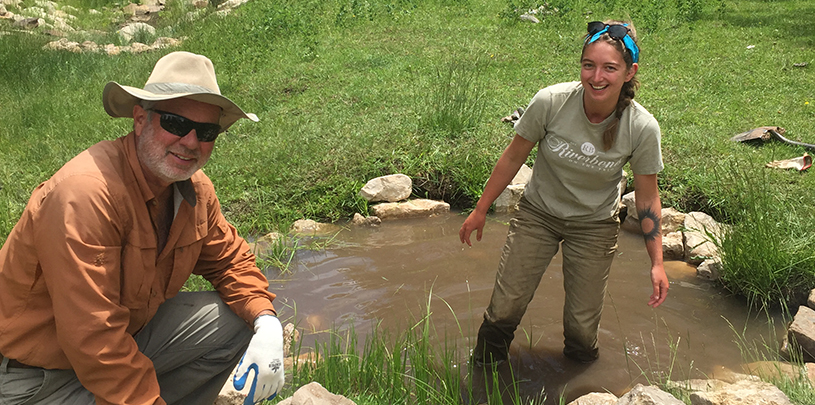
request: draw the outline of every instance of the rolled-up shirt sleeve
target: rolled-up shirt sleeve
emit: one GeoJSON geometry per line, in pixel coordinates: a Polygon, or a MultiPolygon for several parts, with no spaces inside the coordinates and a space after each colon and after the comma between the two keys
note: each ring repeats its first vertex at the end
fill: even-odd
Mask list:
{"type": "Polygon", "coordinates": [[[98,404],[164,404],[152,362],[139,349],[131,334],[127,331],[130,315],[129,309],[121,303],[121,257],[126,224],[117,210],[123,205],[104,185],[104,180],[91,176],[78,175],[65,178],[43,197],[37,212],[34,240],[39,246],[42,276],[52,301],[57,340],[82,385],[95,395],[98,404]]]}

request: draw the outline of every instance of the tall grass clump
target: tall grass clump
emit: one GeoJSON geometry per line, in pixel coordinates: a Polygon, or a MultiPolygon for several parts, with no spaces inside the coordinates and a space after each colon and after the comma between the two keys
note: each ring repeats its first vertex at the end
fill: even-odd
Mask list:
{"type": "Polygon", "coordinates": [[[426,105],[425,127],[429,130],[441,133],[452,139],[458,137],[468,131],[475,129],[483,119],[485,110],[486,86],[482,76],[488,66],[488,60],[480,55],[473,57],[452,56],[443,66],[437,67],[431,79],[431,84],[426,105]]]}
{"type": "Polygon", "coordinates": [[[746,297],[750,303],[762,307],[779,302],[798,301],[815,286],[815,223],[811,205],[784,193],[783,188],[773,185],[780,180],[751,159],[741,159],[736,161],[735,169],[719,170],[717,177],[718,195],[728,195],[721,202],[719,215],[728,217],[730,225],[725,227],[720,237],[714,237],[722,259],[721,281],[726,288],[735,293],[746,297]]]}
{"type": "Polygon", "coordinates": [[[283,236],[271,241],[268,248],[261,253],[257,253],[257,258],[258,266],[267,270],[271,267],[278,270],[282,274],[289,272],[294,261],[298,248],[297,241],[292,239],[287,236],[283,236]]]}
{"type": "MultiPolygon", "coordinates": [[[[328,237],[314,238],[308,238],[286,235],[272,234],[259,238],[252,243],[252,251],[256,256],[256,264],[264,273],[269,280],[292,273],[297,264],[296,259],[298,252],[304,250],[324,250],[334,244],[337,233],[328,237]]],[[[213,291],[215,287],[201,275],[192,274],[182,287],[182,291],[213,291]]]]}
{"type": "MultiPolygon", "coordinates": [[[[454,332],[452,338],[446,333],[438,333],[433,326],[429,309],[424,317],[396,336],[375,323],[361,345],[353,327],[342,331],[336,328],[323,335],[326,340],[316,343],[312,355],[306,356],[298,354],[304,350],[302,346],[295,348],[295,357],[310,359],[296,362],[292,367],[292,376],[285,389],[294,391],[301,386],[314,381],[318,382],[331,392],[344,395],[359,404],[447,404],[451,405],[475,403],[498,404],[537,404],[539,399],[522,398],[516,381],[499,381],[494,369],[477,370],[470,367],[466,354],[460,351],[456,341],[463,338],[461,330],[454,332]],[[472,381],[472,373],[485,373],[486,387],[476,387],[472,381]]],[[[284,392],[281,397],[286,397],[290,393],[284,392]]]]}

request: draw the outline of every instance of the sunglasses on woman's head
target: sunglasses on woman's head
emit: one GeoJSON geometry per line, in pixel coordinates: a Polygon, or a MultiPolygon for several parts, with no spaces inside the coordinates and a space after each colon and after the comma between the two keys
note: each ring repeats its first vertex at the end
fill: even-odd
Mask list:
{"type": "Polygon", "coordinates": [[[176,114],[164,111],[151,109],[160,115],[160,126],[166,131],[174,135],[181,137],[185,136],[195,129],[197,138],[200,142],[213,142],[218,136],[221,131],[220,125],[212,123],[203,123],[197,122],[176,114]]]}
{"type": "Polygon", "coordinates": [[[587,44],[595,42],[602,34],[607,33],[609,37],[615,40],[622,40],[625,47],[629,52],[631,54],[633,63],[637,63],[638,59],[639,49],[629,34],[630,29],[626,26],[629,24],[614,24],[610,25],[599,21],[592,21],[587,24],[587,31],[588,33],[585,40],[587,44]]]}
{"type": "Polygon", "coordinates": [[[621,39],[628,34],[629,30],[627,27],[627,24],[615,24],[611,25],[604,23],[600,21],[592,21],[587,24],[587,31],[589,36],[593,36],[607,28],[610,37],[614,39],[621,39]]]}

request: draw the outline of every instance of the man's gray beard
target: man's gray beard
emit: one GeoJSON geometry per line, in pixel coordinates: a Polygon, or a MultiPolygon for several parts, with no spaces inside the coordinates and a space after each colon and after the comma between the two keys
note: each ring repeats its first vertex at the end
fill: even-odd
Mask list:
{"type": "Polygon", "coordinates": [[[187,173],[179,175],[177,170],[169,169],[166,159],[168,151],[159,145],[155,139],[156,135],[151,124],[150,119],[144,127],[141,135],[136,138],[136,144],[137,154],[140,160],[151,172],[155,176],[161,180],[170,183],[187,180],[204,165],[200,165],[200,153],[195,154],[190,151],[190,155],[194,154],[199,161],[199,165],[187,173]],[[151,148],[150,141],[159,146],[159,148],[151,148]]]}

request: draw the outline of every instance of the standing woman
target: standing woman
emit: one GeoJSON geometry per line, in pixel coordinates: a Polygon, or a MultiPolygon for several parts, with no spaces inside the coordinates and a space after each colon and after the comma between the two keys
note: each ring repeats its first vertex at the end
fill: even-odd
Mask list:
{"type": "Polygon", "coordinates": [[[618,208],[623,167],[628,161],[634,174],[636,205],[651,262],[650,277],[654,290],[647,304],[655,308],[665,301],[669,287],[662,260],[661,207],[656,174],[663,169],[659,125],[650,113],[633,99],[639,84],[637,77],[639,54],[635,30],[629,21],[589,22],[580,61],[580,81],[553,85],[538,91],[515,127],[516,135],[497,162],[474,211],[466,219],[460,230],[460,241],[471,246],[470,235],[477,230],[477,240],[481,239],[488,209],[513,178],[535,145],[539,145],[531,179],[519,204],[519,211],[511,221],[506,242],[503,250],[490,303],[484,315],[473,357],[478,365],[506,361],[514,332],[535,292],[548,265],[562,244],[565,299],[563,317],[565,356],[579,362],[592,362],[598,358],[598,331],[610,267],[616,251],[619,228],[618,208]]]}

